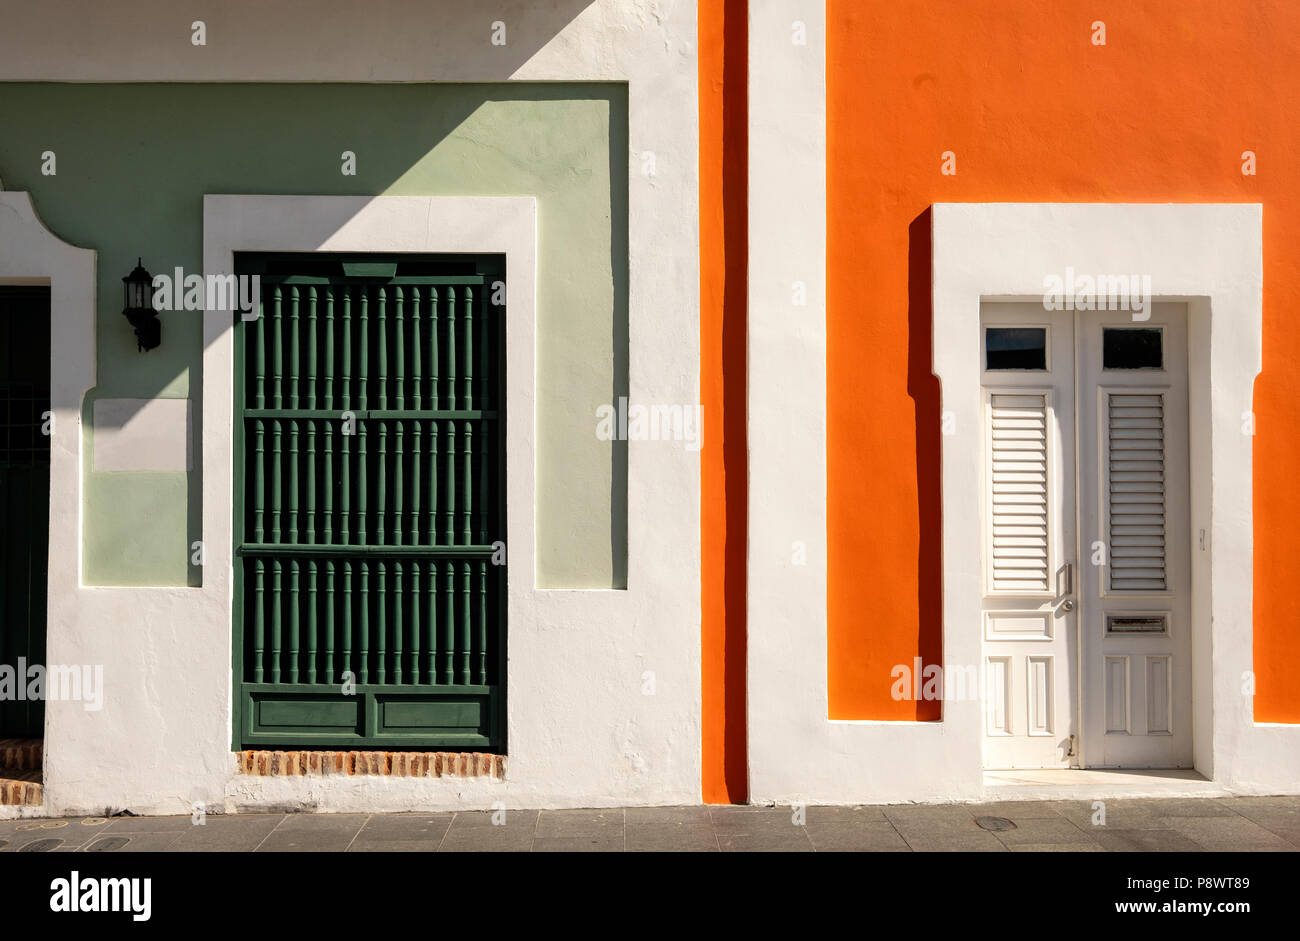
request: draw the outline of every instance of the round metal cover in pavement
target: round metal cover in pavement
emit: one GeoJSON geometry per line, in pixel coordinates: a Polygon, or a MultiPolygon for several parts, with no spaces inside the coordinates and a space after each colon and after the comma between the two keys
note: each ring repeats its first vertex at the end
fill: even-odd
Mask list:
{"type": "Polygon", "coordinates": [[[48,852],[53,850],[60,846],[64,841],[60,839],[45,839],[31,842],[19,848],[16,852],[48,852]]]}
{"type": "Polygon", "coordinates": [[[117,850],[127,845],[129,838],[120,837],[110,837],[98,840],[87,848],[86,852],[105,852],[117,850]]]}

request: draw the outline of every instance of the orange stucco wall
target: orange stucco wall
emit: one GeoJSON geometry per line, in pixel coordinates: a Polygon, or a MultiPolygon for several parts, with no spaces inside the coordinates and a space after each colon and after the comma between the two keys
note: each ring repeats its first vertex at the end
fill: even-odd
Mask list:
{"type": "Polygon", "coordinates": [[[938,703],[895,702],[889,697],[890,667],[920,656],[937,663],[941,644],[939,460],[939,389],[930,372],[929,205],[935,202],[1261,202],[1264,207],[1264,358],[1255,393],[1255,719],[1300,722],[1300,687],[1291,671],[1300,658],[1300,604],[1293,589],[1300,570],[1300,316],[1300,55],[1300,4],[1292,0],[1164,0],[1139,4],[1128,0],[897,0],[891,3],[827,0],[828,164],[828,378],[829,698],[832,718],[937,719],[938,703]],[[1257,153],[1258,176],[1242,176],[1242,152],[1257,153]],[[957,175],[940,175],[942,152],[956,153],[957,175]],[[1105,23],[1106,46],[1092,44],[1093,22],[1105,23]]]}
{"type": "Polygon", "coordinates": [[[701,304],[701,390],[705,432],[702,453],[702,720],[703,800],[709,803],[743,802],[747,796],[745,716],[745,591],[746,501],[745,385],[746,356],[747,162],[747,12],[744,0],[701,0],[698,7],[699,40],[701,304]]]}

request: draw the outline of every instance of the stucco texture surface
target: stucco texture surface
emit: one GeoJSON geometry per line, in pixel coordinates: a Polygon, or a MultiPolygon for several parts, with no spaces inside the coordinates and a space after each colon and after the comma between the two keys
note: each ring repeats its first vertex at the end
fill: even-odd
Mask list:
{"type": "Polygon", "coordinates": [[[837,719],[937,719],[939,702],[893,702],[888,691],[891,665],[940,659],[943,601],[940,592],[940,389],[931,372],[929,205],[938,202],[1262,202],[1264,255],[1263,368],[1253,391],[1257,433],[1241,442],[1254,450],[1254,720],[1300,721],[1300,689],[1290,672],[1300,650],[1300,611],[1293,593],[1300,499],[1292,470],[1300,460],[1300,374],[1289,366],[1300,351],[1289,300],[1299,285],[1300,177],[1294,172],[1300,80],[1292,39],[1300,25],[1300,6],[1279,0],[1234,5],[1205,0],[1158,4],[1030,0],[942,4],[913,0],[887,5],[827,0],[828,245],[828,714],[837,719]],[[1242,174],[1244,151],[1256,154],[1257,174],[1242,174]],[[956,174],[940,173],[946,151],[955,154],[956,174]],[[1093,44],[1096,21],[1105,23],[1105,45],[1093,44]]]}

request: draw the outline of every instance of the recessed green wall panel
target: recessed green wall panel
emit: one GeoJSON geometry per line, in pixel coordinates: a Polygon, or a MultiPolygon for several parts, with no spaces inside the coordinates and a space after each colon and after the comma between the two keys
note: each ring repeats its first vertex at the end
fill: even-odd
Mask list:
{"type": "Polygon", "coordinates": [[[202,338],[200,312],[163,312],[163,346],[143,355],[122,315],[121,279],[141,256],[152,274],[202,271],[202,198],[204,194],[445,195],[532,195],[538,199],[539,223],[537,366],[537,580],[541,587],[606,588],[626,585],[626,451],[595,436],[595,409],[627,392],[627,86],[615,84],[296,85],[151,85],[0,84],[0,177],[8,189],[29,191],[44,222],[64,240],[98,251],[98,381],[82,412],[86,436],[84,573],[88,584],[183,585],[200,582],[188,549],[201,535],[202,338]],[[90,404],[95,397],[189,397],[193,400],[194,472],[183,474],[92,472],[90,404]],[[356,154],[356,176],[342,174],[344,150],[356,154]],[[42,174],[43,153],[54,152],[56,175],[42,174]]]}
{"type": "MultiPolygon", "coordinates": [[[[154,472],[135,473],[120,472],[87,474],[85,484],[85,505],[93,512],[85,527],[83,549],[84,580],[91,585],[170,586],[198,583],[187,581],[197,575],[189,565],[190,552],[187,531],[187,475],[182,472],[154,472]]],[[[75,495],[52,495],[52,499],[75,499],[75,495]]]]}

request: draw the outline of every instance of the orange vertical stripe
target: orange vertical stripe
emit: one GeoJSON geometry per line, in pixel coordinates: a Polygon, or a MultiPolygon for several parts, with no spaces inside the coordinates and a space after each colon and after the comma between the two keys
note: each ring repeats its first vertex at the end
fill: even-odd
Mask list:
{"type": "Polygon", "coordinates": [[[701,0],[698,7],[698,36],[700,163],[701,385],[705,435],[702,451],[701,537],[702,543],[702,793],[705,803],[743,802],[747,798],[745,667],[747,501],[746,458],[747,104],[747,7],[744,0],[701,0]]]}

